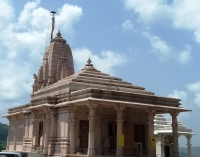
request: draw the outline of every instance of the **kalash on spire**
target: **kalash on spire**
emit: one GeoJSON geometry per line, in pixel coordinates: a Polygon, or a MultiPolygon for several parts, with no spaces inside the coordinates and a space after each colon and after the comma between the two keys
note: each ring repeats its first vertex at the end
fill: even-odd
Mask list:
{"type": "Polygon", "coordinates": [[[70,46],[66,43],[66,40],[62,38],[60,31],[57,33],[55,38],[53,38],[53,33],[55,26],[55,15],[54,17],[55,12],[53,11],[51,12],[52,16],[52,22],[51,39],[50,44],[46,49],[41,66],[37,74],[38,75],[34,74],[34,80],[35,78],[32,88],[33,86],[33,93],[39,90],[40,89],[52,84],[65,77],[74,74],[74,69],[73,58],[70,46]]]}

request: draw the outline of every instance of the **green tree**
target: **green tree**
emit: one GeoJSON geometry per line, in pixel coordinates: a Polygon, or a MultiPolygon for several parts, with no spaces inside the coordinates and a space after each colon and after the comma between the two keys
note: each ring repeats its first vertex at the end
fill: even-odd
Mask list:
{"type": "Polygon", "coordinates": [[[0,123],[0,151],[5,150],[6,146],[6,142],[8,133],[8,125],[6,124],[0,123]]]}

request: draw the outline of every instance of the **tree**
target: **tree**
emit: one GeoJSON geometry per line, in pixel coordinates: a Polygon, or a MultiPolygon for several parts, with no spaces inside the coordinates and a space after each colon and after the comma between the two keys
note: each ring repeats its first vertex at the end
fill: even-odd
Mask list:
{"type": "Polygon", "coordinates": [[[6,146],[6,142],[8,133],[8,125],[6,124],[0,123],[0,151],[5,150],[6,146]]]}

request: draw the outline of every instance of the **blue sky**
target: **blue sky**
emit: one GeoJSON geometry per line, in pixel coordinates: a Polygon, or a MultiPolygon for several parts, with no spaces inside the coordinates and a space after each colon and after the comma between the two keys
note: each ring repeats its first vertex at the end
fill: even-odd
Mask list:
{"type": "MultiPolygon", "coordinates": [[[[50,30],[50,10],[56,11],[56,31],[60,30],[63,36],[70,45],[73,52],[76,72],[78,72],[84,65],[89,57],[91,58],[95,67],[102,71],[121,78],[134,84],[142,86],[158,95],[180,98],[183,106],[193,110],[191,113],[181,113],[178,120],[198,134],[192,140],[193,146],[200,146],[200,127],[198,121],[200,117],[200,74],[198,70],[200,66],[200,28],[200,4],[198,0],[110,0],[92,1],[68,0],[51,1],[43,0],[30,1],[22,0],[18,1],[0,0],[0,74],[0,116],[5,115],[8,108],[29,102],[32,90],[33,74],[37,72],[40,65],[45,48],[49,44],[50,30]]],[[[180,146],[186,146],[186,138],[180,138],[180,146]]],[[[8,123],[5,119],[0,119],[0,121],[8,123]]]]}

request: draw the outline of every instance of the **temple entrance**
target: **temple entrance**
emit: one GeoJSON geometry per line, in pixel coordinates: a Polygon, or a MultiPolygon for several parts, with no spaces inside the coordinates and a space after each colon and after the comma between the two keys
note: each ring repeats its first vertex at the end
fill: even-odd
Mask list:
{"type": "Polygon", "coordinates": [[[164,146],[165,157],[170,157],[170,146],[164,146]]]}
{"type": "MultiPolygon", "coordinates": [[[[146,151],[146,144],[145,129],[145,125],[141,124],[134,124],[134,137],[135,143],[141,144],[143,146],[139,149],[141,149],[142,147],[142,152],[146,151]]],[[[137,150],[140,152],[141,150],[137,150]]]]}
{"type": "Polygon", "coordinates": [[[88,141],[89,127],[89,121],[87,120],[80,120],[79,135],[80,144],[79,142],[79,148],[86,148],[87,150],[88,146],[88,141]]]}
{"type": "Polygon", "coordinates": [[[116,122],[108,122],[108,138],[110,142],[109,150],[107,150],[111,153],[115,153],[116,151],[116,140],[117,126],[116,122]]]}
{"type": "Polygon", "coordinates": [[[134,128],[130,126],[125,126],[123,127],[124,141],[124,155],[129,156],[135,155],[134,154],[134,128]]]}
{"type": "Polygon", "coordinates": [[[41,121],[39,122],[39,126],[38,139],[38,146],[41,146],[42,139],[43,133],[43,122],[41,121]]]}

